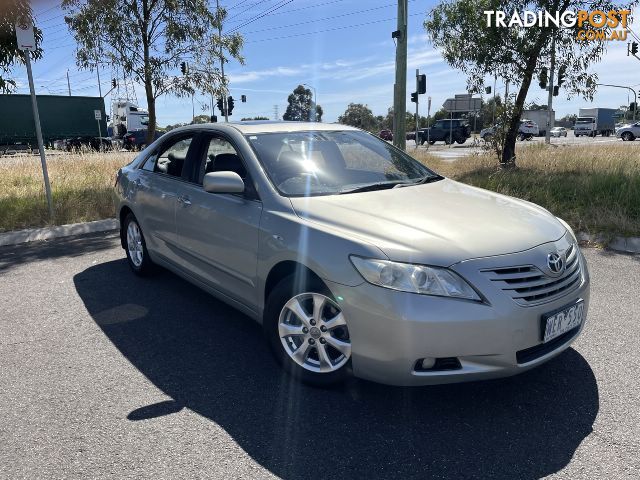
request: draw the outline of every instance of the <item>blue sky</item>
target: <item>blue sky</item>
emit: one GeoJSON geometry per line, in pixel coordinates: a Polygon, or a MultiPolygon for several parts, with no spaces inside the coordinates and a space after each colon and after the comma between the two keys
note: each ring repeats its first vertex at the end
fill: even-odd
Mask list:
{"type": "MultiPolygon", "coordinates": [[[[324,108],[324,121],[335,121],[350,102],[367,104],[375,114],[384,114],[392,103],[395,48],[390,32],[395,30],[397,4],[392,0],[293,0],[280,9],[243,27],[240,31],[245,37],[244,55],[247,63],[243,66],[233,63],[226,65],[232,95],[238,100],[242,94],[248,96],[247,104],[237,101],[232,119],[259,115],[273,118],[275,104],[283,114],[288,94],[300,83],[306,83],[316,88],[319,103],[324,108]]],[[[98,95],[96,73],[76,69],[74,57],[74,42],[65,25],[58,0],[40,0],[34,4],[36,22],[44,31],[44,57],[33,65],[37,93],[67,94],[66,73],[69,69],[72,95],[98,95]]],[[[446,98],[466,91],[466,78],[461,72],[450,69],[428,42],[422,24],[428,11],[438,2],[430,0],[409,0],[409,17],[408,94],[415,89],[414,76],[416,67],[428,76],[428,93],[421,98],[421,113],[426,114],[426,96],[432,96],[432,111],[437,110],[446,98]]],[[[639,84],[638,60],[626,56],[626,42],[610,42],[608,51],[603,61],[593,69],[599,74],[600,82],[631,86],[639,84]]],[[[591,105],[580,98],[569,100],[562,96],[553,99],[557,117],[588,106],[617,107],[627,103],[628,95],[624,90],[602,88],[591,105]]],[[[228,28],[232,28],[281,3],[277,0],[220,0],[228,10],[228,28]]],[[[192,100],[166,96],[157,100],[158,122],[161,126],[192,120],[192,100]]],[[[546,104],[546,94],[535,83],[531,88],[528,100],[546,104]]],[[[116,73],[107,67],[100,70],[103,94],[110,89],[110,80],[116,73]]],[[[25,69],[20,67],[13,72],[20,84],[19,93],[28,93],[25,69]]],[[[135,89],[139,105],[146,107],[142,88],[136,85],[135,89]]],[[[504,83],[498,78],[498,91],[504,91],[504,83]]],[[[207,103],[205,95],[196,99],[207,103]]],[[[203,113],[196,104],[196,114],[203,113]]],[[[408,110],[415,106],[408,101],[408,110]]],[[[120,80],[121,94],[125,91],[120,80]]],[[[110,101],[107,95],[107,110],[110,101]]]]}

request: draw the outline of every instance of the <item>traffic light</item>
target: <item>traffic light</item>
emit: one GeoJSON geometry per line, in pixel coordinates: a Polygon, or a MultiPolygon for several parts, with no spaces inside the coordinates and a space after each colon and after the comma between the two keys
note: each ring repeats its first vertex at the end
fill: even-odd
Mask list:
{"type": "Polygon", "coordinates": [[[418,94],[417,92],[413,92],[412,94],[411,92],[411,102],[416,103],[418,103],[418,94]]]}
{"type": "Polygon", "coordinates": [[[485,88],[485,93],[488,95],[492,93],[492,88],[493,87],[489,86],[485,88]]]}
{"type": "Polygon", "coordinates": [[[559,94],[559,85],[558,87],[557,85],[553,87],[553,96],[558,96],[559,94]]]}
{"type": "Polygon", "coordinates": [[[547,88],[548,74],[547,67],[542,67],[539,77],[539,84],[540,88],[545,89],[547,88]]]}
{"type": "Polygon", "coordinates": [[[636,102],[631,102],[629,106],[629,111],[633,112],[634,111],[637,109],[637,105],[636,102]]]}
{"type": "Polygon", "coordinates": [[[181,62],[180,67],[181,72],[184,76],[185,75],[188,73],[188,66],[186,62],[181,62]]]}
{"type": "Polygon", "coordinates": [[[242,103],[246,103],[247,97],[246,99],[246,95],[241,95],[241,101],[242,103]]]}
{"type": "Polygon", "coordinates": [[[227,100],[228,115],[232,115],[232,113],[234,106],[234,100],[232,96],[229,96],[227,100]]]}
{"type": "Polygon", "coordinates": [[[210,122],[212,123],[216,123],[217,121],[217,117],[216,115],[212,115],[210,118],[210,122]]]}
{"type": "Polygon", "coordinates": [[[111,83],[113,88],[116,88],[117,87],[117,83],[116,79],[112,79],[112,82],[111,83]]]}
{"type": "Polygon", "coordinates": [[[427,75],[423,74],[418,77],[418,86],[417,93],[420,94],[425,94],[426,92],[426,76],[427,75]]]}
{"type": "Polygon", "coordinates": [[[559,68],[558,75],[558,80],[557,85],[561,87],[565,80],[566,68],[567,67],[563,66],[559,68]]]}
{"type": "Polygon", "coordinates": [[[220,110],[221,115],[224,115],[224,100],[223,98],[219,98],[217,101],[217,105],[219,112],[220,110]]]}
{"type": "Polygon", "coordinates": [[[632,42],[630,45],[630,52],[632,55],[636,55],[638,52],[638,46],[639,46],[637,42],[632,42]]]}

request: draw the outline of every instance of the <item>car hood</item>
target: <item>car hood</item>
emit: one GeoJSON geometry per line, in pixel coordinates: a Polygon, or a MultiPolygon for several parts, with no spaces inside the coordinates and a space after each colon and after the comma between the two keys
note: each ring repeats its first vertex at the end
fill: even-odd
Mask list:
{"type": "Polygon", "coordinates": [[[446,266],[468,259],[512,253],[529,249],[546,242],[558,240],[567,232],[563,225],[548,211],[531,203],[445,179],[428,184],[377,191],[325,196],[291,198],[292,206],[299,217],[337,231],[343,235],[364,240],[376,246],[392,260],[406,262],[446,266]]]}

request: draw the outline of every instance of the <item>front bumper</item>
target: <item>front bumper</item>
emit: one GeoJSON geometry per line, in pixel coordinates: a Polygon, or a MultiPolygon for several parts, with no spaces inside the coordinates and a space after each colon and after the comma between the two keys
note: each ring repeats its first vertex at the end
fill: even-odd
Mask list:
{"type": "Polygon", "coordinates": [[[405,386],[450,383],[511,376],[523,372],[547,361],[562,352],[579,336],[586,322],[586,318],[577,330],[543,346],[541,339],[541,319],[543,315],[569,305],[578,299],[583,299],[587,312],[589,301],[589,278],[585,260],[581,253],[582,279],[577,287],[561,297],[535,306],[520,306],[504,292],[482,281],[481,274],[471,279],[479,263],[490,261],[486,259],[452,267],[475,285],[487,299],[485,303],[400,292],[382,288],[366,283],[353,287],[326,282],[340,304],[347,320],[352,346],[352,368],[355,376],[380,383],[405,386]],[[460,369],[420,371],[415,363],[424,357],[435,358],[458,358],[460,369]]]}

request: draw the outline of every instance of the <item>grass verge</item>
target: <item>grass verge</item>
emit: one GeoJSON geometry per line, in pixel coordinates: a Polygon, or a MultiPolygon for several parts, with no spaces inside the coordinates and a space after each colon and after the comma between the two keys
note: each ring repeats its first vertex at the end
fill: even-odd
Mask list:
{"type": "Polygon", "coordinates": [[[35,156],[23,157],[0,157],[0,231],[8,231],[54,224],[58,225],[103,219],[115,216],[112,195],[116,171],[134,158],[132,154],[124,153],[107,153],[105,154],[66,154],[47,157],[47,162],[55,212],[53,223],[49,218],[39,157],[35,156]]]}
{"type": "Polygon", "coordinates": [[[541,144],[518,149],[517,168],[512,170],[498,170],[496,157],[488,154],[472,156],[453,162],[447,162],[423,152],[415,153],[416,158],[444,175],[459,181],[507,195],[521,198],[540,205],[567,221],[576,230],[594,234],[598,233],[610,236],[640,236],[640,149],[630,144],[598,146],[548,146],[541,144]]]}

